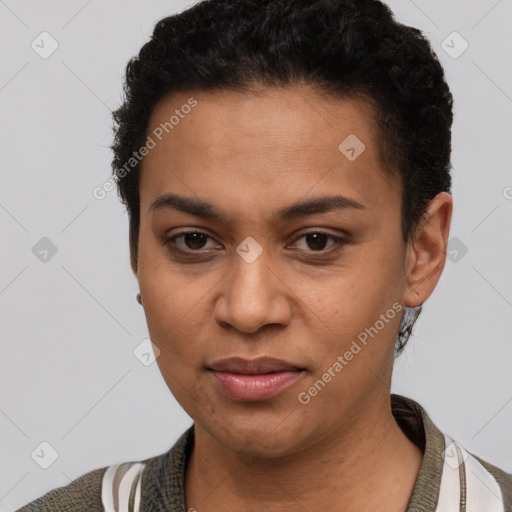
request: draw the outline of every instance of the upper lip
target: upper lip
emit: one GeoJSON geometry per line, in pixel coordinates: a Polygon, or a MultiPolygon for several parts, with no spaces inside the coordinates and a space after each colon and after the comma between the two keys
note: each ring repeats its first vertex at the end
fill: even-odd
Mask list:
{"type": "Polygon", "coordinates": [[[303,370],[298,366],[279,359],[267,357],[263,357],[251,360],[246,359],[239,357],[230,357],[232,358],[223,359],[215,362],[209,366],[209,369],[242,374],[262,374],[283,371],[292,371],[303,370]]]}

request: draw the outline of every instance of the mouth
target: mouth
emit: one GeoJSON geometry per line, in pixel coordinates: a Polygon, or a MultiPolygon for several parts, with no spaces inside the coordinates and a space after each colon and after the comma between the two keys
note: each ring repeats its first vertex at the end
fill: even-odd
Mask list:
{"type": "Polygon", "coordinates": [[[241,358],[236,357],[217,361],[207,368],[212,373],[223,392],[231,398],[244,401],[256,401],[268,399],[277,395],[295,383],[305,371],[305,368],[277,359],[265,357],[254,360],[248,360],[241,358]]]}

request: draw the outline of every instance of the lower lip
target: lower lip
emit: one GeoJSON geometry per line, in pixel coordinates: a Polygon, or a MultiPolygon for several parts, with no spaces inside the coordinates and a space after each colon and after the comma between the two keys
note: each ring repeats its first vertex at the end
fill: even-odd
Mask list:
{"type": "Polygon", "coordinates": [[[212,373],[221,385],[226,394],[232,398],[240,400],[251,401],[263,400],[274,397],[297,381],[303,371],[284,371],[275,373],[251,375],[217,371],[212,370],[212,373]]]}

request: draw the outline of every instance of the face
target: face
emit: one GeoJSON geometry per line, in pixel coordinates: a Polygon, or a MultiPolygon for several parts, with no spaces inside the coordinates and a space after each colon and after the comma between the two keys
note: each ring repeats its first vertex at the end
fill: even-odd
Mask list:
{"type": "Polygon", "coordinates": [[[361,99],[328,99],[307,88],[287,88],[244,94],[225,91],[175,94],[163,99],[153,111],[148,132],[156,144],[143,159],[140,184],[141,215],[137,274],[151,339],[161,352],[156,361],[172,393],[199,427],[227,448],[258,455],[273,456],[288,454],[332,436],[344,425],[352,425],[384,397],[388,396],[394,345],[404,304],[406,252],[401,233],[401,184],[384,173],[379,160],[376,127],[370,106],[361,99]],[[217,365],[218,361],[234,357],[252,361],[265,356],[287,362],[291,367],[249,367],[262,376],[247,375],[247,367],[217,365]]]}

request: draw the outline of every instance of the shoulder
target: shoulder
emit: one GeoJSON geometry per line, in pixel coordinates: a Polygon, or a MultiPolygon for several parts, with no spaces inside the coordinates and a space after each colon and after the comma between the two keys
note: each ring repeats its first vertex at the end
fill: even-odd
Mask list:
{"type": "Polygon", "coordinates": [[[148,510],[167,510],[178,500],[178,506],[184,508],[180,500],[183,493],[183,484],[185,461],[193,443],[193,425],[183,434],[169,451],[140,461],[131,461],[100,468],[85,474],[65,486],[54,489],[44,495],[20,508],[17,512],[104,512],[148,510]]]}
{"type": "Polygon", "coordinates": [[[512,475],[469,452],[456,440],[439,430],[422,407],[412,399],[392,394],[391,401],[393,413],[402,429],[413,442],[423,448],[424,454],[409,510],[465,510],[469,512],[512,512],[512,475]]]}
{"type": "Polygon", "coordinates": [[[83,475],[67,485],[52,490],[35,500],[22,507],[18,512],[98,512],[122,510],[137,510],[141,497],[141,476],[147,462],[157,461],[160,457],[155,457],[142,462],[134,461],[117,464],[97,469],[83,475]]]}
{"type": "Polygon", "coordinates": [[[68,485],[53,489],[37,499],[27,504],[17,511],[20,512],[103,512],[104,508],[102,503],[101,490],[103,477],[108,468],[104,467],[91,471],[72,481],[68,485]]]}
{"type": "Polygon", "coordinates": [[[512,512],[512,473],[508,473],[475,455],[473,453],[473,456],[494,479],[500,488],[503,500],[504,508],[505,512],[512,512]]]}
{"type": "Polygon", "coordinates": [[[473,511],[498,512],[512,512],[512,475],[469,452],[459,443],[445,434],[446,443],[442,456],[443,460],[442,475],[439,497],[439,502],[443,504],[441,511],[447,503],[451,503],[450,496],[454,493],[460,495],[461,510],[473,511]],[[461,507],[465,504],[465,508],[461,507]]]}

